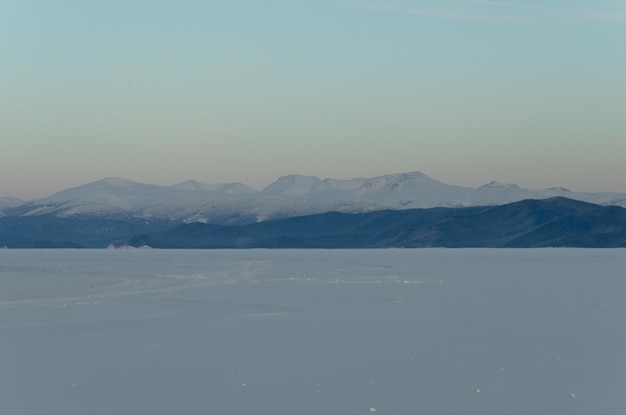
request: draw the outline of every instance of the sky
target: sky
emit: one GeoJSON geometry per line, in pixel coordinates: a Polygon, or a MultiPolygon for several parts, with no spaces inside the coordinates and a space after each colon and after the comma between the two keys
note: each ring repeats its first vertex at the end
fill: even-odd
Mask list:
{"type": "Polygon", "coordinates": [[[578,191],[626,191],[626,0],[361,0],[257,0],[251,1],[113,0],[98,2],[75,0],[0,0],[0,195],[32,199],[106,177],[121,177],[141,182],[172,185],[191,178],[206,183],[241,182],[260,189],[284,174],[301,174],[342,179],[418,171],[445,183],[474,187],[495,180],[531,188],[562,186],[578,191]]]}

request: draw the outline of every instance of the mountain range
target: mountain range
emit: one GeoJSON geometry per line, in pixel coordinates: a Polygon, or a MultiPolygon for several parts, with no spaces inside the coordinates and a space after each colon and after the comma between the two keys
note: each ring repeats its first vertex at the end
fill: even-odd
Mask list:
{"type": "MultiPolygon", "coordinates": [[[[619,212],[626,211],[626,193],[578,193],[562,188],[526,189],[510,184],[491,182],[475,189],[441,183],[419,172],[346,180],[328,179],[299,175],[283,176],[260,191],[240,183],[206,184],[191,180],[172,186],[158,186],[117,178],[109,178],[61,191],[45,198],[28,201],[12,198],[0,198],[0,247],[104,247],[109,246],[200,247],[355,247],[420,246],[516,246],[515,238],[495,239],[493,232],[479,231],[490,223],[467,225],[468,229],[478,226],[472,238],[465,237],[462,231],[444,237],[441,228],[432,228],[446,223],[450,229],[457,229],[454,220],[482,220],[494,208],[505,205],[518,210],[518,217],[529,214],[530,205],[515,203],[530,200],[552,200],[551,210],[570,207],[562,212],[584,212],[573,216],[587,218],[593,210],[593,223],[599,224],[596,217],[613,218],[616,222],[602,223],[605,228],[618,229],[620,216],[597,214],[596,208],[619,212]],[[304,231],[300,221],[317,224],[330,232],[315,236],[304,231]],[[408,240],[398,237],[414,228],[416,223],[431,224],[417,232],[427,232],[428,236],[413,232],[413,239],[408,240]],[[238,235],[238,242],[212,240],[217,234],[238,235]],[[375,225],[375,229],[354,227],[360,220],[375,225]],[[195,236],[211,234],[202,242],[195,236]],[[487,240],[476,239],[481,232],[487,240]],[[289,231],[277,232],[275,226],[289,231]],[[167,238],[174,238],[177,242],[166,242],[167,238]],[[383,238],[378,231],[389,234],[383,238]],[[595,208],[581,208],[588,205],[595,208]]],[[[493,226],[505,226],[509,229],[516,229],[523,223],[527,226],[538,226],[538,222],[506,222],[491,220],[493,226]]],[[[578,246],[583,242],[559,238],[558,246],[568,242],[578,246]]],[[[531,239],[528,246],[542,246],[547,242],[531,239]]],[[[604,245],[594,239],[593,246],[604,245]]]]}
{"type": "Polygon", "coordinates": [[[50,215],[58,217],[79,217],[164,219],[177,221],[222,224],[240,224],[333,211],[348,213],[440,207],[461,207],[499,205],[527,199],[544,199],[554,197],[563,197],[603,205],[626,205],[626,193],[585,193],[573,192],[563,188],[525,189],[513,184],[491,182],[475,189],[441,183],[419,172],[412,172],[360,179],[338,180],[299,175],[283,176],[260,191],[239,183],[209,185],[190,180],[173,186],[162,186],[140,183],[118,178],[108,178],[59,192],[41,199],[24,201],[14,198],[0,198],[0,216],[19,217],[50,215]]]}

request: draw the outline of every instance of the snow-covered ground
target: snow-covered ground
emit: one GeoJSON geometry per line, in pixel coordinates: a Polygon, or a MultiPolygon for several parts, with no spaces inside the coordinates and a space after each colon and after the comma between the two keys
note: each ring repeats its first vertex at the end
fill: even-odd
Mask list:
{"type": "Polygon", "coordinates": [[[626,409],[626,250],[543,249],[539,250],[427,249],[419,250],[248,250],[228,251],[86,250],[0,250],[0,414],[261,414],[265,415],[450,414],[622,415],[626,409]]]}

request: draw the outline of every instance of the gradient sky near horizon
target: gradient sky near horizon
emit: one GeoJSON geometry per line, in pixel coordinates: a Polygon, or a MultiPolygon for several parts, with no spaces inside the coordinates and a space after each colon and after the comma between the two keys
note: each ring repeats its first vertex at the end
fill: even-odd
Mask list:
{"type": "Polygon", "coordinates": [[[389,1],[297,0],[233,1],[114,0],[95,2],[76,0],[0,0],[0,196],[35,198],[106,177],[122,177],[141,182],[169,185],[190,179],[211,183],[238,181],[259,189],[282,175],[294,173],[337,178],[366,177],[417,170],[446,183],[476,187],[493,179],[535,189],[559,185],[578,191],[626,191],[626,0],[423,0],[389,1]]]}

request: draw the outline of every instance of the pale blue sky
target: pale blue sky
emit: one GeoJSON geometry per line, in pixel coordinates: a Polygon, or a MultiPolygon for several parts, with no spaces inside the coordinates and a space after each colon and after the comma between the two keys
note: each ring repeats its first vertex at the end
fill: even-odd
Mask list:
{"type": "Polygon", "coordinates": [[[493,179],[532,188],[562,186],[581,191],[626,191],[626,1],[434,0],[380,1],[307,0],[223,1],[113,0],[100,2],[60,0],[0,0],[0,196],[42,197],[68,187],[111,176],[166,185],[192,178],[207,183],[239,181],[259,189],[281,175],[296,173],[335,178],[365,177],[418,170],[444,182],[475,187],[493,179]]]}

